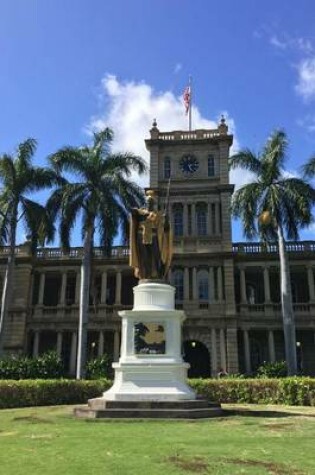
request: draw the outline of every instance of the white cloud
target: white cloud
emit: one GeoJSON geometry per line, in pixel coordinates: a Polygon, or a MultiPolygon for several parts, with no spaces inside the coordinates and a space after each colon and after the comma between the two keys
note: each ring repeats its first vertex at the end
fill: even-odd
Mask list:
{"type": "Polygon", "coordinates": [[[182,65],[181,63],[177,63],[174,68],[174,74],[175,74],[179,73],[182,69],[182,65]]]}
{"type": "Polygon", "coordinates": [[[279,39],[278,36],[274,35],[272,35],[269,40],[271,45],[279,49],[283,50],[287,49],[288,45],[289,44],[285,41],[279,39]]]}
{"type": "Polygon", "coordinates": [[[298,66],[298,82],[296,86],[296,90],[298,94],[302,96],[303,99],[307,101],[310,100],[315,99],[315,57],[310,57],[312,58],[307,58],[302,60],[298,66]]]}
{"type": "MultiPolygon", "coordinates": [[[[119,81],[115,75],[107,74],[102,81],[101,99],[105,109],[92,118],[88,126],[88,130],[99,130],[107,126],[111,127],[115,133],[115,137],[113,145],[113,151],[130,151],[143,157],[148,161],[149,155],[144,143],[144,139],[149,137],[149,129],[151,128],[153,119],[156,118],[160,131],[187,130],[188,126],[188,120],[184,113],[184,107],[181,96],[177,97],[170,91],[157,92],[148,84],[144,82],[124,81],[119,81]]],[[[203,117],[197,106],[192,107],[192,128],[199,128],[212,129],[217,128],[221,113],[213,120],[203,117]]],[[[240,170],[231,172],[231,182],[239,186],[249,181],[250,174],[240,170]]],[[[233,154],[239,145],[235,134],[235,122],[229,115],[227,111],[222,111],[228,124],[230,133],[234,134],[233,154]]],[[[141,185],[148,185],[149,176],[141,180],[141,185]]]]}
{"type": "Polygon", "coordinates": [[[312,134],[313,133],[315,132],[315,115],[308,114],[305,116],[297,120],[297,125],[303,128],[308,132],[312,134]]]}

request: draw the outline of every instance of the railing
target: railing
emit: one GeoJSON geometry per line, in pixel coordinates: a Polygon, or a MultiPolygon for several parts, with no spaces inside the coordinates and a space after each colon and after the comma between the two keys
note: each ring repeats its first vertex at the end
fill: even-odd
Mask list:
{"type": "MultiPolygon", "coordinates": [[[[255,314],[260,313],[264,313],[266,310],[266,313],[280,314],[282,308],[280,303],[275,303],[267,304],[262,303],[262,304],[237,304],[238,312],[242,313],[242,312],[255,314]]],[[[294,303],[293,308],[294,312],[298,314],[303,313],[310,313],[310,303],[294,303]]]]}
{"type": "MultiPolygon", "coordinates": [[[[83,247],[77,247],[75,248],[71,248],[68,253],[59,248],[46,248],[38,249],[36,253],[37,258],[42,259],[75,259],[82,258],[83,254],[83,247]]],[[[112,248],[110,255],[108,257],[113,259],[126,258],[129,256],[130,251],[128,247],[124,246],[118,246],[112,248]]],[[[94,257],[103,258],[108,256],[104,251],[104,249],[99,247],[93,249],[93,253],[94,257]]]]}
{"type": "MultiPolygon", "coordinates": [[[[252,254],[267,253],[271,254],[274,253],[278,253],[278,243],[256,243],[234,243],[232,246],[232,250],[234,254],[252,254]]],[[[288,242],[285,244],[287,252],[296,253],[315,252],[315,241],[301,241],[299,242],[288,242]]]]}
{"type": "Polygon", "coordinates": [[[165,132],[159,133],[158,139],[166,141],[179,140],[199,140],[206,139],[217,138],[225,134],[219,133],[218,129],[208,130],[204,129],[200,129],[192,132],[177,131],[169,132],[165,132]]]}

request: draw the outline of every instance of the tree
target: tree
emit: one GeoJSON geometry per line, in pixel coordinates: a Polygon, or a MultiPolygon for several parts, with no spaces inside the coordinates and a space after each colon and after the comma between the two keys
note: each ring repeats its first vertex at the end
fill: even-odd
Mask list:
{"type": "Polygon", "coordinates": [[[0,326],[0,354],[3,350],[3,341],[4,327],[7,316],[12,294],[14,270],[17,226],[20,221],[23,222],[26,232],[30,237],[32,249],[34,252],[39,241],[43,242],[46,236],[50,237],[51,230],[45,209],[45,207],[27,197],[32,193],[52,186],[57,181],[56,174],[51,170],[41,167],[36,167],[32,165],[32,158],[36,150],[37,144],[36,140],[29,138],[18,145],[15,156],[4,154],[0,156],[0,181],[1,185],[0,194],[0,245],[8,245],[8,255],[1,303],[0,326]]]}
{"type": "Polygon", "coordinates": [[[79,319],[77,366],[76,376],[78,380],[85,376],[88,316],[91,270],[95,232],[97,230],[105,254],[109,254],[115,236],[120,232],[126,241],[128,234],[129,212],[132,207],[137,207],[143,204],[144,196],[143,191],[130,177],[132,170],[142,175],[146,170],[146,165],[142,158],[130,153],[111,153],[110,147],[113,139],[113,132],[108,127],[102,131],[94,134],[91,146],[75,147],[66,147],[59,150],[50,157],[50,162],[57,173],[68,172],[74,176],[74,181],[67,180],[58,188],[54,192],[48,201],[47,208],[52,220],[59,218],[59,231],[62,247],[69,250],[71,231],[80,216],[82,224],[83,254],[81,268],[80,302],[79,319]]]}
{"type": "Polygon", "coordinates": [[[312,188],[308,182],[300,178],[288,176],[284,171],[288,142],[285,132],[281,130],[276,130],[271,135],[260,153],[256,155],[248,149],[242,150],[231,157],[229,163],[231,168],[241,168],[251,171],[256,177],[252,182],[235,191],[233,195],[231,207],[233,216],[241,219],[245,237],[249,239],[253,239],[259,236],[266,241],[278,241],[280,267],[281,299],[285,346],[285,353],[289,376],[297,373],[295,324],[292,301],[290,272],[285,239],[294,240],[299,239],[299,230],[310,224],[312,219],[311,212],[314,196],[312,188]]]}

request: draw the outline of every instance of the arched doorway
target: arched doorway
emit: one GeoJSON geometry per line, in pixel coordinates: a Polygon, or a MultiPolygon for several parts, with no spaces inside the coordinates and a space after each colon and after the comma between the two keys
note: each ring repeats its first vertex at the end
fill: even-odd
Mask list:
{"type": "Polygon", "coordinates": [[[211,367],[210,356],[207,347],[202,343],[196,340],[189,340],[184,342],[183,348],[184,352],[184,360],[190,364],[190,367],[188,371],[188,377],[192,378],[196,378],[200,377],[203,378],[207,378],[211,376],[211,367]]]}

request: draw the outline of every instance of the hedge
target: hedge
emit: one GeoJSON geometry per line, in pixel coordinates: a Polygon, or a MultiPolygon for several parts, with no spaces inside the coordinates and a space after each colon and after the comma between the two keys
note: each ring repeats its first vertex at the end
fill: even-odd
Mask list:
{"type": "MultiPolygon", "coordinates": [[[[222,403],[242,403],[294,405],[315,406],[315,378],[295,377],[293,378],[271,379],[193,379],[189,380],[189,383],[199,396],[212,401],[218,401],[222,403]]],[[[86,403],[89,398],[98,397],[112,385],[112,381],[103,379],[78,381],[74,380],[4,380],[0,381],[0,408],[8,408],[49,405],[74,404],[86,403]]]]}
{"type": "Polygon", "coordinates": [[[88,380],[83,381],[60,379],[62,380],[22,380],[18,381],[12,380],[4,380],[0,381],[0,409],[7,408],[11,408],[37,406],[72,404],[79,404],[86,403],[88,399],[100,396],[102,392],[110,388],[112,381],[101,379],[92,381],[88,380]]]}
{"type": "Polygon", "coordinates": [[[271,379],[228,379],[210,379],[206,380],[198,379],[190,380],[189,383],[194,390],[201,396],[209,400],[225,403],[271,404],[315,406],[315,378],[303,377],[289,377],[291,378],[271,379]]]}

